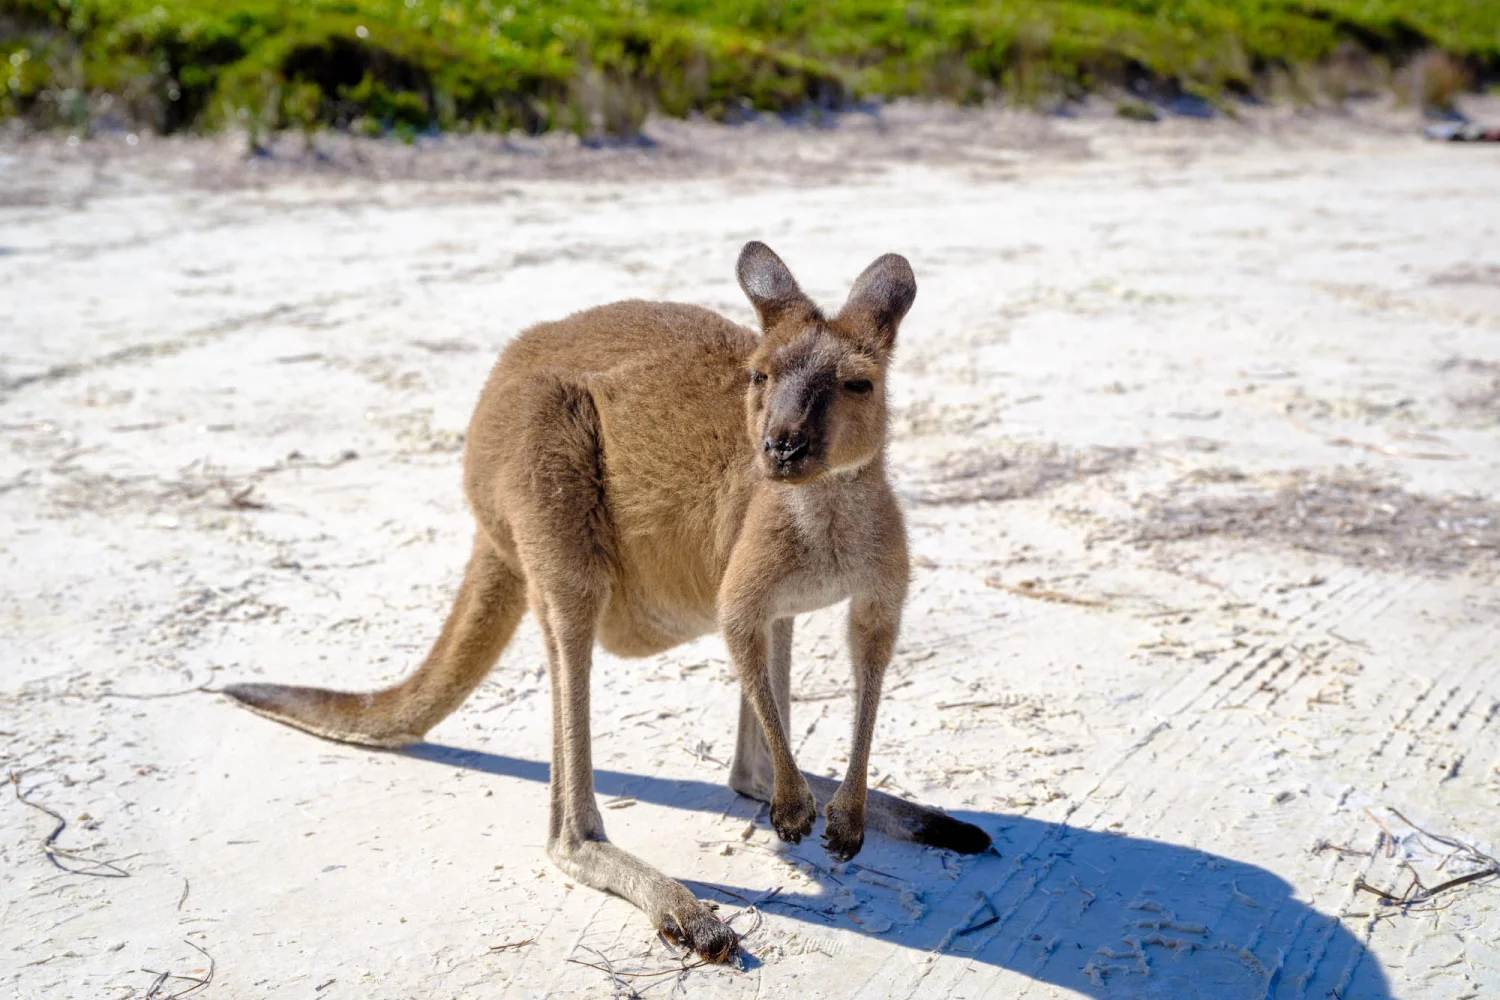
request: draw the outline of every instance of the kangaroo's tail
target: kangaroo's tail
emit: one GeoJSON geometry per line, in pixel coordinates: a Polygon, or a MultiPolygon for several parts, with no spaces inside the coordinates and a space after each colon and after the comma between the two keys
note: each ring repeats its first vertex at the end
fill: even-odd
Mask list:
{"type": "Polygon", "coordinates": [[[224,693],[257,713],[327,739],[376,747],[396,747],[419,742],[431,727],[455,710],[482,681],[513,634],[526,608],[524,581],[519,573],[502,562],[487,539],[479,535],[461,587],[442,632],[420,669],[393,687],[369,693],[340,692],[318,688],[264,683],[244,683],[225,686],[224,693]]]}
{"type": "Polygon", "coordinates": [[[356,693],[301,686],[264,683],[245,683],[225,686],[223,692],[247,708],[269,718],[331,740],[380,747],[398,747],[421,741],[427,727],[411,724],[410,713],[402,710],[398,687],[378,692],[356,693]]]}

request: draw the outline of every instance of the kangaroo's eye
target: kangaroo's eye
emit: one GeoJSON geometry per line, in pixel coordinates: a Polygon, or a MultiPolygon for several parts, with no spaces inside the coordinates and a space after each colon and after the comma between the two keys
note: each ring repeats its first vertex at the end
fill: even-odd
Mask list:
{"type": "Polygon", "coordinates": [[[765,373],[758,371],[751,371],[749,377],[750,384],[759,385],[765,383],[767,379],[767,377],[765,373]]]}
{"type": "Polygon", "coordinates": [[[870,393],[873,388],[873,384],[870,380],[864,379],[845,381],[844,388],[850,392],[859,395],[864,395],[870,393]]]}

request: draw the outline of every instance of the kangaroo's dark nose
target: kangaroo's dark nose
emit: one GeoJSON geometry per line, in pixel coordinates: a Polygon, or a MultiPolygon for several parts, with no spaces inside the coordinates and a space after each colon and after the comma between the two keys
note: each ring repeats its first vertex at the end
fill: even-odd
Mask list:
{"type": "Polygon", "coordinates": [[[784,464],[799,458],[807,452],[809,445],[808,439],[804,435],[782,436],[774,439],[768,435],[763,440],[763,450],[776,462],[784,464]]]}

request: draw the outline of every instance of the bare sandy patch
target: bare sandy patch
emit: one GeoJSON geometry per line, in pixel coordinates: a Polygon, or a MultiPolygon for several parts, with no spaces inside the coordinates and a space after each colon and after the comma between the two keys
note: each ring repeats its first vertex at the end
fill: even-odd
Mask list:
{"type": "MultiPolygon", "coordinates": [[[[297,136],[253,159],[234,141],[31,138],[0,146],[0,769],[18,776],[0,810],[0,985],[20,998],[172,995],[259,997],[661,996],[870,998],[946,996],[1438,1000],[1500,993],[1493,877],[1419,895],[1496,857],[1500,740],[1494,548],[1500,441],[1489,405],[1499,310],[1500,193],[1485,149],[1424,141],[1399,109],[1356,106],[1343,118],[1274,108],[1235,120],[1122,123],[1106,112],[1067,118],[904,106],[827,127],[652,125],[653,146],[608,149],[475,138],[410,146],[297,136]],[[724,786],[740,692],[721,643],[710,638],[644,661],[599,656],[593,671],[596,787],[610,837],[687,882],[746,933],[742,969],[687,968],[628,904],[576,886],[545,860],[550,715],[542,638],[530,622],[471,700],[418,746],[393,754],[327,743],[232,708],[212,692],[226,681],[273,680],[369,690],[419,663],[452,598],[473,530],[458,488],[464,428],[492,358],[522,327],[627,296],[697,302],[749,323],[732,262],[747,239],[767,240],[829,306],[875,253],[897,250],[914,262],[920,290],[897,350],[890,462],[912,534],[913,585],[870,761],[874,788],[942,806],[992,833],[1000,854],[967,859],[871,837],[851,865],[778,843],[759,807],[724,786]]],[[[853,713],[844,619],[837,609],[798,622],[790,731],[804,769],[842,774],[853,713]]]]}

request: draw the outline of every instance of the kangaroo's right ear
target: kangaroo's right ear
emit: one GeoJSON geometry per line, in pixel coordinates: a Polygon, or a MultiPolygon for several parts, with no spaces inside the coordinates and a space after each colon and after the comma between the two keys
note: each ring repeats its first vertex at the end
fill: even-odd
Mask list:
{"type": "Polygon", "coordinates": [[[782,319],[800,313],[810,318],[819,315],[816,307],[802,291],[784,262],[764,243],[753,241],[745,245],[739,257],[736,270],[740,285],[759,315],[763,330],[768,331],[782,319]]]}

